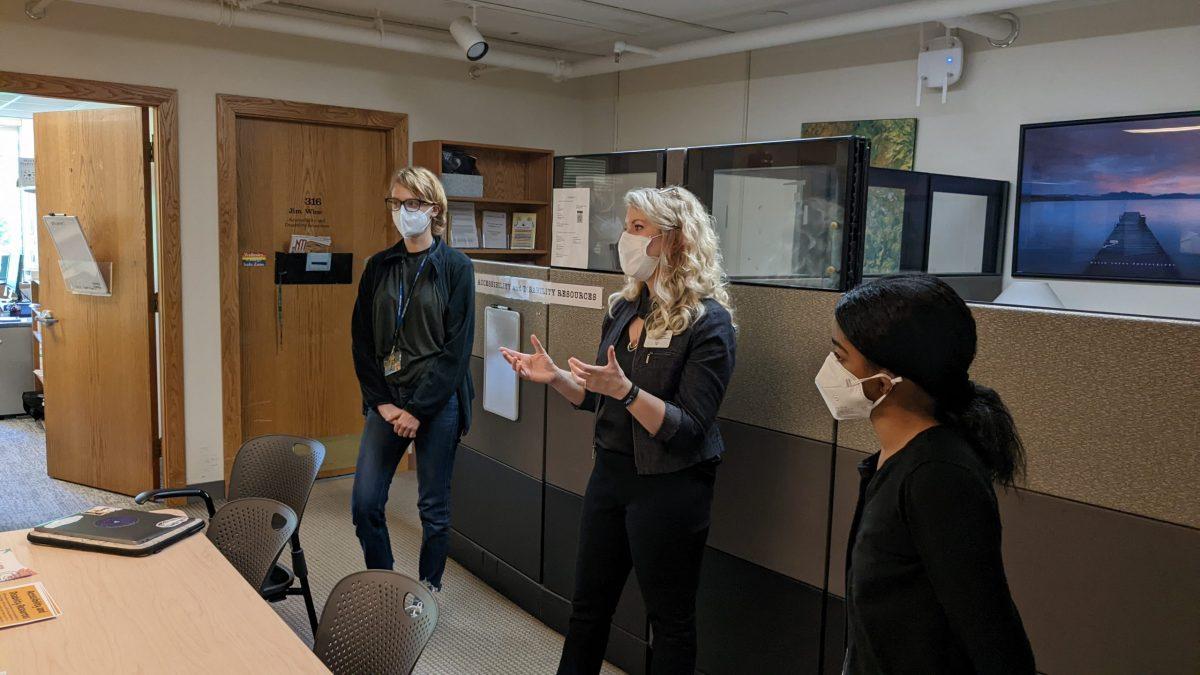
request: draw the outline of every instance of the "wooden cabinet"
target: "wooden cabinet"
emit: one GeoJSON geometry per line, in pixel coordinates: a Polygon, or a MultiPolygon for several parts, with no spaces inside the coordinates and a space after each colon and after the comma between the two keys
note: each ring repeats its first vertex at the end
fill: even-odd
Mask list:
{"type": "MultiPolygon", "coordinates": [[[[475,208],[475,226],[482,244],[482,211],[500,211],[506,213],[509,247],[512,241],[512,213],[536,213],[534,249],[466,248],[460,250],[474,258],[519,262],[548,266],[550,261],[553,167],[553,150],[439,140],[413,142],[413,165],[427,168],[441,178],[442,150],[459,150],[475,158],[477,168],[483,179],[483,195],[479,197],[463,197],[447,193],[450,202],[471,202],[475,208]]],[[[453,245],[453,237],[446,239],[453,245]]]]}

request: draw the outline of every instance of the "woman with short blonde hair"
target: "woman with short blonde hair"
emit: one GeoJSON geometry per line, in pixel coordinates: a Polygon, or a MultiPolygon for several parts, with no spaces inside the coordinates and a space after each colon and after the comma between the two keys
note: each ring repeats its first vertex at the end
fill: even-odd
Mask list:
{"type": "Polygon", "coordinates": [[[448,203],[444,188],[437,176],[427,169],[420,167],[405,167],[398,170],[393,176],[389,190],[389,194],[394,193],[397,186],[402,187],[412,196],[428,205],[435,207],[431,216],[430,232],[435,237],[443,237],[446,230],[449,216],[448,203]]]}
{"type": "Polygon", "coordinates": [[[573,610],[558,672],[562,674],[593,674],[599,672],[606,648],[612,616],[629,573],[635,569],[653,631],[651,674],[694,673],[696,656],[695,600],[703,551],[707,537],[715,476],[724,446],[715,419],[734,367],[735,332],[717,239],[711,219],[698,199],[684,188],[638,189],[628,193],[625,229],[618,244],[621,267],[627,278],[623,289],[610,297],[595,366],[571,357],[568,370],[557,367],[534,335],[532,355],[501,349],[521,378],[547,384],[578,408],[595,412],[595,463],[584,498],[573,610]]]}
{"type": "Polygon", "coordinates": [[[441,588],[449,542],[451,477],[458,440],[469,428],[473,388],[469,372],[474,325],[474,281],[471,260],[441,240],[447,224],[447,197],[435,174],[421,167],[404,167],[394,174],[385,202],[402,240],[369,259],[363,272],[352,320],[353,358],[362,393],[365,417],[352,494],[352,516],[368,569],[392,569],[393,559],[385,513],[388,490],[399,461],[411,441],[418,459],[418,505],[423,533],[418,572],[420,580],[435,592],[441,588]]]}

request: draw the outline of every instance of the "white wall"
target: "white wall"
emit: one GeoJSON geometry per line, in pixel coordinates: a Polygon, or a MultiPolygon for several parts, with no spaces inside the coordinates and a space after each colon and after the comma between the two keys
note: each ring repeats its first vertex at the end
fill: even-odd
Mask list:
{"type": "MultiPolygon", "coordinates": [[[[918,117],[916,170],[1007,180],[1016,185],[1019,126],[1024,123],[1200,109],[1200,4],[1186,0],[1154,0],[1075,6],[1025,17],[1025,37],[1015,46],[1005,50],[986,48],[976,39],[969,40],[965,75],[943,106],[936,95],[926,96],[920,109],[914,106],[917,29],[886,32],[631,71],[590,86],[585,95],[594,115],[586,120],[589,152],[799,137],[802,122],[897,117],[918,117]],[[615,114],[607,120],[600,115],[607,98],[615,114]]],[[[1099,282],[1053,281],[1051,285],[1069,308],[1183,317],[1200,319],[1200,287],[1099,282]]],[[[1004,269],[1010,269],[1012,204],[1004,269]]]]}
{"type": "Polygon", "coordinates": [[[466,78],[466,65],[391,52],[96,8],[64,2],[52,6],[46,19],[31,22],[24,15],[21,1],[0,5],[0,70],[45,74],[166,87],[179,90],[181,214],[183,260],[184,380],[188,482],[195,483],[221,479],[222,467],[220,348],[218,289],[215,95],[229,93],[408,113],[411,140],[442,138],[550,148],[563,152],[580,152],[583,132],[579,118],[581,84],[554,84],[544,77],[517,73],[494,73],[475,83],[466,78]]]}

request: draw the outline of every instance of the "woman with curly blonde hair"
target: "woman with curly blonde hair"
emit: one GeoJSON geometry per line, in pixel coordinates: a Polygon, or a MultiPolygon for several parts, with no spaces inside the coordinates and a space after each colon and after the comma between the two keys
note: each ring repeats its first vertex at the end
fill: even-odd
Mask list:
{"type": "Polygon", "coordinates": [[[631,568],[635,570],[653,631],[651,674],[694,673],[696,654],[695,602],[702,556],[708,532],[714,480],[724,446],[715,419],[734,367],[735,332],[717,239],[710,217],[694,195],[680,187],[632,190],[626,195],[627,215],[619,246],[621,268],[627,277],[624,289],[610,297],[595,366],[572,357],[566,370],[558,367],[533,335],[533,354],[502,350],[514,370],[525,380],[547,384],[577,407],[595,412],[595,463],[584,498],[573,610],[558,672],[562,674],[598,674],[605,653],[612,616],[631,568]]]}

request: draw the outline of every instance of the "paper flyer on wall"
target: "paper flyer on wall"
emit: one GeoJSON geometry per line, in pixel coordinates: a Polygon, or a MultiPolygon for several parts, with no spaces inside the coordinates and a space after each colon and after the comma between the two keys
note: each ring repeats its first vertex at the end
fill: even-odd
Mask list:
{"type": "Polygon", "coordinates": [[[588,262],[590,193],[589,188],[555,188],[554,193],[552,232],[553,239],[550,263],[554,266],[586,269],[588,262]]]}
{"type": "Polygon", "coordinates": [[[54,618],[62,613],[50,597],[40,581],[28,584],[0,589],[0,629],[22,625],[54,618]]]}

